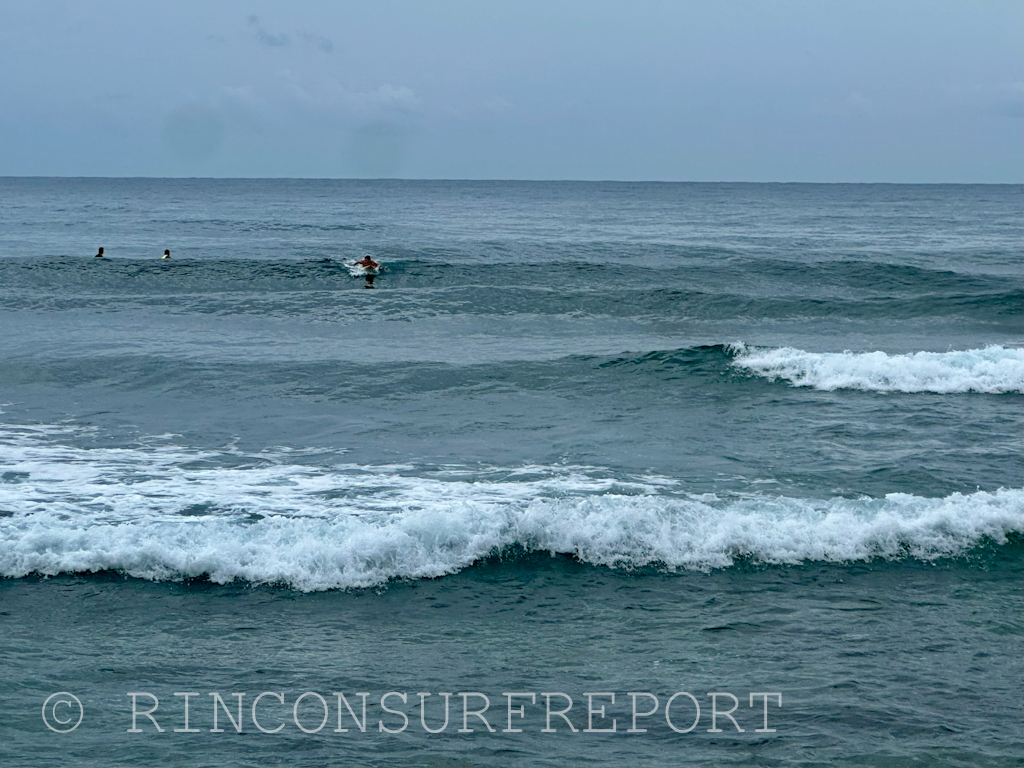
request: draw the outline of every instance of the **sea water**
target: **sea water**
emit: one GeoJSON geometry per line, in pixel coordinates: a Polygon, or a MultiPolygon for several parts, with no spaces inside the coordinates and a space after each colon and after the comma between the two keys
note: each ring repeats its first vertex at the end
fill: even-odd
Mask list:
{"type": "Polygon", "coordinates": [[[0,179],[0,765],[1021,765],[1024,454],[1024,222],[1021,186],[788,185],[264,180],[0,179]],[[372,287],[348,265],[366,254],[382,264],[372,287]]]}

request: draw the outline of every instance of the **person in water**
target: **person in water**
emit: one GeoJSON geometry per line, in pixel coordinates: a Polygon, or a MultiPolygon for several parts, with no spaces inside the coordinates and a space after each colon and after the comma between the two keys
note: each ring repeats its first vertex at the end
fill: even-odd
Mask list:
{"type": "MultiPolygon", "coordinates": [[[[354,264],[368,270],[376,270],[380,265],[376,262],[367,254],[363,259],[355,262],[354,264]]],[[[374,288],[373,284],[376,275],[373,273],[367,273],[365,276],[366,283],[365,288],[374,288]]]]}
{"type": "Polygon", "coordinates": [[[169,259],[171,258],[169,249],[165,249],[163,256],[160,258],[165,259],[169,259]]]}
{"type": "Polygon", "coordinates": [[[99,247],[98,252],[95,256],[97,258],[103,258],[104,256],[104,249],[103,247],[99,247]]]}

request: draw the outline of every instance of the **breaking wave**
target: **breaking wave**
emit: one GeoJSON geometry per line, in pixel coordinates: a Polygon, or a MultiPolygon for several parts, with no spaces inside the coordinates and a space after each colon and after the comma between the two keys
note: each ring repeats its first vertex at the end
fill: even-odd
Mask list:
{"type": "Polygon", "coordinates": [[[691,495],[670,478],[651,476],[618,477],[594,467],[538,466],[503,468],[319,465],[304,452],[281,449],[251,455],[229,452],[201,452],[169,445],[166,439],[131,448],[82,448],[65,445],[59,427],[0,428],[0,575],[8,577],[114,570],[145,579],[170,580],[204,577],[218,583],[278,584],[305,591],[376,586],[393,579],[440,577],[510,548],[566,554],[590,564],[627,569],[645,567],[704,570],[727,567],[740,560],[768,563],[832,562],[907,557],[927,559],[958,555],[986,540],[1005,543],[1008,535],[1024,533],[1024,489],[1002,489],[934,498],[898,493],[879,498],[796,498],[758,494],[742,496],[691,495]]]}
{"type": "Polygon", "coordinates": [[[828,391],[839,389],[853,389],[878,392],[981,393],[991,394],[1024,393],[1024,349],[991,345],[981,349],[937,353],[924,351],[908,354],[889,354],[879,351],[863,353],[815,353],[793,348],[763,349],[738,344],[731,347],[736,356],[732,364],[772,380],[784,379],[796,386],[828,391]]]}

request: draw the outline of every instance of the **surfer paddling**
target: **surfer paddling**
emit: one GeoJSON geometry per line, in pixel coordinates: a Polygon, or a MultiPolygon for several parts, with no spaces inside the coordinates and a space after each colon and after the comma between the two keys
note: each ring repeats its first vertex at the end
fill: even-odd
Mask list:
{"type": "Polygon", "coordinates": [[[376,272],[370,270],[377,270],[381,266],[368,255],[358,261],[354,262],[354,266],[360,267],[367,271],[365,275],[366,284],[365,288],[372,288],[376,274],[376,272]]]}

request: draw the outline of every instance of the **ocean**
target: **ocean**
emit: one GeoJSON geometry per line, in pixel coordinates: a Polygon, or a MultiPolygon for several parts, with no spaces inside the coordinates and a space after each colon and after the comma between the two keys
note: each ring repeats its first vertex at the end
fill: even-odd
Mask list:
{"type": "Polygon", "coordinates": [[[1003,766],[1024,764],[1024,198],[1022,186],[3,178],[0,193],[0,766],[521,765],[1003,766]],[[373,279],[348,265],[368,254],[381,265],[373,279]]]}

